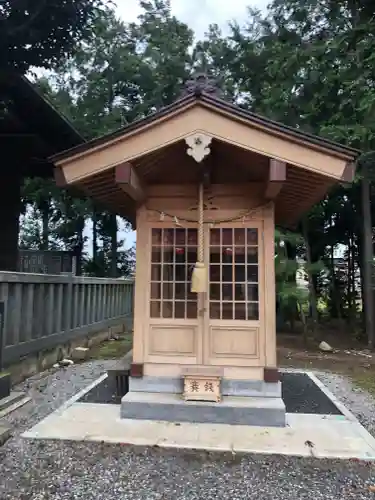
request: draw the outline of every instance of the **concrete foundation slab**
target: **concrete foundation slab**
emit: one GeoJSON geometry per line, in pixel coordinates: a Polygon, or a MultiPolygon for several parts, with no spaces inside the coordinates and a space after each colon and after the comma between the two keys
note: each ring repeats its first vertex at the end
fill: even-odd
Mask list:
{"type": "Polygon", "coordinates": [[[119,418],[119,405],[80,403],[72,403],[53,413],[31,429],[23,434],[24,438],[35,439],[71,440],[116,443],[120,443],[137,446],[157,446],[167,448],[238,452],[303,456],[307,457],[375,460],[375,439],[356,421],[351,421],[342,416],[300,415],[286,415],[287,427],[267,427],[183,422],[181,423],[119,418]],[[313,444],[312,448],[305,444],[309,441],[313,444]]]}
{"type": "Polygon", "coordinates": [[[180,395],[164,393],[129,392],[122,398],[121,407],[121,418],[132,419],[152,420],[172,422],[207,423],[215,424],[272,426],[281,427],[285,426],[285,406],[281,398],[257,398],[229,396],[224,396],[220,403],[195,401],[184,401],[180,395]]]}
{"type": "Polygon", "coordinates": [[[26,439],[39,439],[69,440],[118,443],[139,446],[156,446],[168,448],[222,451],[303,456],[305,457],[355,459],[375,461],[375,440],[350,411],[340,402],[333,395],[311,372],[304,372],[315,381],[324,392],[341,411],[341,415],[286,413],[286,427],[275,427],[247,425],[231,425],[216,423],[199,423],[120,418],[120,405],[97,403],[82,403],[76,402],[108,376],[104,375],[74,396],[58,409],[22,435],[26,439]]]}

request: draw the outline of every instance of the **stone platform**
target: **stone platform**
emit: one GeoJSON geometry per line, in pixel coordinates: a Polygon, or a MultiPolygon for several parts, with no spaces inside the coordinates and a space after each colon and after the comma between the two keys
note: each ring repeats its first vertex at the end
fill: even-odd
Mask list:
{"type": "MultiPolygon", "coordinates": [[[[211,400],[203,401],[195,400],[185,401],[184,394],[184,377],[166,377],[144,376],[139,378],[129,377],[129,392],[122,397],[121,404],[121,418],[176,422],[204,423],[238,425],[262,425],[270,427],[284,427],[286,410],[282,397],[282,390],[281,383],[267,383],[257,380],[229,380],[224,378],[220,379],[220,387],[221,401],[217,402],[211,400]]],[[[201,377],[197,375],[197,380],[201,377]]]]}
{"type": "Polygon", "coordinates": [[[160,448],[170,448],[215,451],[224,451],[234,453],[254,453],[292,455],[309,457],[375,460],[375,439],[367,433],[359,423],[343,416],[287,414],[287,427],[266,427],[184,422],[179,424],[163,421],[132,419],[120,419],[118,405],[108,404],[74,403],[70,402],[48,416],[31,429],[23,434],[23,438],[116,443],[120,443],[129,446],[156,446],[160,448]],[[314,444],[313,448],[306,445],[308,441],[314,444]]]}
{"type": "Polygon", "coordinates": [[[281,398],[267,397],[269,398],[224,396],[221,402],[187,401],[183,400],[181,395],[168,393],[134,392],[129,392],[121,399],[121,418],[175,422],[205,423],[237,425],[249,425],[273,427],[285,427],[285,405],[281,398]]]}

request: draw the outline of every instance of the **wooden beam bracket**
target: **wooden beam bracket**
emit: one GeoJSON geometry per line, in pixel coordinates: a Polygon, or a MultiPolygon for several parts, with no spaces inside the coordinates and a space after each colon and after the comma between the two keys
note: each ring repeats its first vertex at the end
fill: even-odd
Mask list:
{"type": "Polygon", "coordinates": [[[277,197],[281,190],[286,180],[286,163],[275,159],[271,159],[269,167],[269,175],[265,191],[265,198],[269,200],[273,200],[277,197]]]}
{"type": "Polygon", "coordinates": [[[357,166],[356,162],[347,162],[342,174],[341,179],[341,181],[342,185],[347,186],[353,183],[353,182],[355,178],[357,166]]]}
{"type": "Polygon", "coordinates": [[[54,179],[57,187],[63,188],[67,187],[67,183],[63,168],[59,166],[55,166],[53,170],[54,175],[54,179]]]}
{"type": "Polygon", "coordinates": [[[134,168],[130,163],[126,162],[115,167],[115,181],[127,195],[135,201],[139,203],[143,201],[146,197],[142,184],[134,168]]]}

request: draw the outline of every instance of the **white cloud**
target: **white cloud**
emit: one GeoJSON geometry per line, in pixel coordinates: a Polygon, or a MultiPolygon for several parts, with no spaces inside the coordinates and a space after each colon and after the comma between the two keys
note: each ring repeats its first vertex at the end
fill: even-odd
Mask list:
{"type": "MultiPolygon", "coordinates": [[[[237,20],[240,23],[245,20],[248,6],[264,10],[269,2],[268,0],[234,0],[230,1],[226,0],[171,0],[172,13],[178,18],[189,25],[194,31],[198,39],[203,37],[205,32],[210,24],[217,24],[225,31],[229,21],[237,20]]],[[[129,22],[135,21],[142,10],[139,6],[139,0],[117,0],[117,9],[119,14],[124,21],[129,22]]]]}

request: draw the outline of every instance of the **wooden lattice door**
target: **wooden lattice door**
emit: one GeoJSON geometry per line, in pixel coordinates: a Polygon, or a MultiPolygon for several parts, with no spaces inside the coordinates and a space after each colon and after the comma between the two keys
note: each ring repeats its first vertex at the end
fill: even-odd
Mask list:
{"type": "Polygon", "coordinates": [[[149,361],[159,363],[198,364],[202,360],[202,335],[200,331],[200,322],[198,318],[198,298],[196,293],[191,292],[191,274],[197,259],[197,229],[193,227],[184,228],[172,227],[164,224],[151,229],[151,257],[149,326],[146,338],[146,342],[149,361]]]}
{"type": "Polygon", "coordinates": [[[261,234],[260,226],[247,227],[239,223],[237,228],[233,223],[230,227],[211,228],[205,225],[205,260],[208,270],[208,292],[201,294],[191,293],[191,274],[197,259],[197,228],[160,227],[151,229],[151,257],[149,325],[146,341],[149,362],[231,366],[256,366],[263,361],[264,349],[260,340],[263,324],[261,320],[262,312],[263,275],[261,234]]]}
{"type": "Polygon", "coordinates": [[[244,366],[257,364],[256,360],[263,358],[263,349],[260,341],[261,335],[262,296],[263,288],[262,272],[263,266],[262,260],[261,227],[255,224],[251,227],[247,227],[242,224],[235,225],[231,227],[209,228],[207,257],[209,265],[209,288],[207,296],[206,319],[203,358],[203,364],[244,366]]]}

